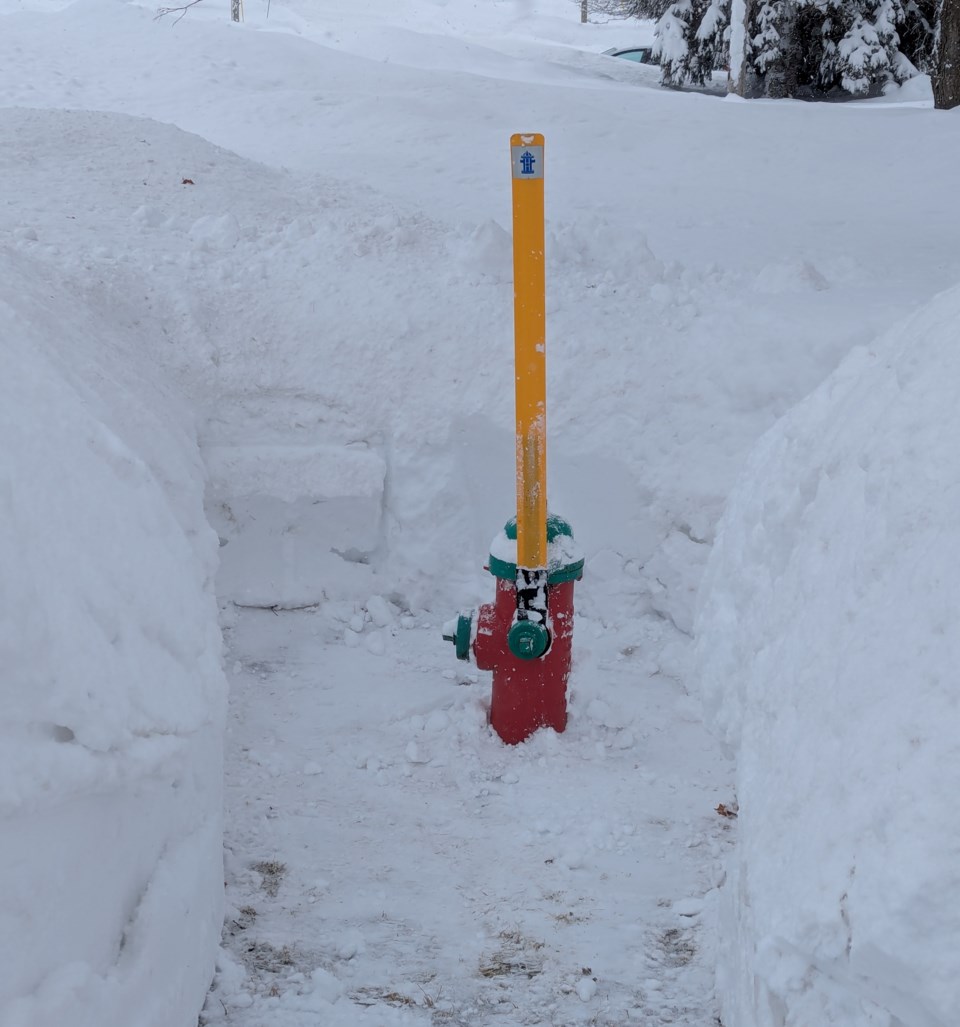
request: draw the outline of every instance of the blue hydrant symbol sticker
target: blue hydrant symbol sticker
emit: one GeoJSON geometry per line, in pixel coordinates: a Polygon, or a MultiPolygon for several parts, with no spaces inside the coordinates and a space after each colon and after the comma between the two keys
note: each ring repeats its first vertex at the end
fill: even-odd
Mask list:
{"type": "Polygon", "coordinates": [[[543,169],[543,146],[512,146],[513,179],[540,179],[544,178],[543,169]]]}

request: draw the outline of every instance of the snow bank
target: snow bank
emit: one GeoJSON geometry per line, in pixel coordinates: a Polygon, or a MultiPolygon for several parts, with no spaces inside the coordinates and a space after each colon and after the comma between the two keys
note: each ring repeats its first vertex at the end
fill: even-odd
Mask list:
{"type": "Polygon", "coordinates": [[[740,1027],[806,1027],[810,1025],[942,1027],[955,1024],[960,1002],[960,797],[960,743],[957,736],[960,639],[954,618],[960,605],[960,456],[956,385],[960,371],[955,329],[960,321],[960,289],[943,295],[873,348],[856,350],[829,380],[764,437],[729,503],[706,575],[699,619],[698,660],[708,714],[738,757],[739,839],[726,884],[726,959],[719,972],[726,1023],[740,1027]]]}
{"type": "Polygon", "coordinates": [[[0,966],[0,1023],[5,1027],[108,1027],[180,1027],[194,1022],[212,973],[221,920],[221,737],[225,694],[211,581],[217,541],[203,519],[203,472],[188,416],[159,383],[162,377],[147,355],[148,337],[117,338],[92,308],[70,296],[43,265],[0,247],[0,343],[5,371],[0,380],[0,705],[0,966]]]}

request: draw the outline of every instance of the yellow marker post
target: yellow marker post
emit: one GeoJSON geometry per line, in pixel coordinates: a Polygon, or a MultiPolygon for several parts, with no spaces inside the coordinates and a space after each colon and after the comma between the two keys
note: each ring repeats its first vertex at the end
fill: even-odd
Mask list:
{"type": "Polygon", "coordinates": [[[539,134],[516,134],[511,137],[513,213],[517,488],[517,568],[545,569],[547,564],[546,401],[544,213],[544,137],[539,134]]]}

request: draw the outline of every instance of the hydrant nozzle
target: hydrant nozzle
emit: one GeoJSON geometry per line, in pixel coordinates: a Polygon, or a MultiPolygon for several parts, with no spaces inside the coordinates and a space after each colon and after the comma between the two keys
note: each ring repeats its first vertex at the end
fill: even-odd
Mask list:
{"type": "Polygon", "coordinates": [[[443,638],[454,644],[457,658],[462,661],[469,661],[473,626],[473,611],[468,612],[460,612],[457,617],[445,624],[443,638]]]}

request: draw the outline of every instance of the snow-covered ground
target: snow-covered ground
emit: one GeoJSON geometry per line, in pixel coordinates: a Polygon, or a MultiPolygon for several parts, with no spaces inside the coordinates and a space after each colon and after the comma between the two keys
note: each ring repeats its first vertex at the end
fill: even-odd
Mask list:
{"type": "MultiPolygon", "coordinates": [[[[0,241],[5,246],[3,292],[62,374],[82,374],[102,403],[123,404],[123,439],[163,489],[180,488],[178,523],[193,549],[179,558],[136,513],[143,498],[97,484],[111,452],[90,455],[68,508],[22,524],[9,541],[15,581],[34,582],[32,603],[15,590],[14,664],[31,662],[33,632],[56,600],[27,555],[50,532],[65,551],[52,560],[76,610],[109,600],[147,631],[126,674],[147,695],[153,674],[206,698],[193,712],[167,697],[195,729],[196,802],[162,814],[146,794],[137,813],[184,840],[195,812],[218,830],[217,740],[218,694],[213,670],[163,671],[150,646],[212,646],[202,596],[211,540],[196,508],[203,456],[208,517],[221,538],[218,586],[232,692],[226,759],[227,921],[219,973],[202,1019],[226,1024],[391,1023],[715,1024],[716,886],[738,825],[713,811],[735,799],[733,772],[702,725],[691,663],[694,599],[724,501],[754,442],[856,347],[960,277],[952,177],[960,155],[960,121],[907,103],[847,105],[752,104],[657,90],[655,70],[600,56],[605,47],[649,38],[649,26],[582,25],[568,0],[340,3],[248,5],[244,27],[230,25],[223,2],[206,0],[180,21],[119,0],[83,0],[71,6],[0,0],[0,241]],[[517,129],[547,134],[551,505],[571,521],[588,559],[578,603],[569,731],[504,750],[484,724],[489,682],[457,665],[438,628],[457,607],[490,599],[492,579],[481,570],[490,540],[512,512],[512,303],[507,142],[517,129]],[[140,597],[83,570],[104,551],[83,534],[89,522],[143,559],[123,572],[146,586],[140,597]],[[129,367],[118,390],[96,367],[129,367]],[[20,281],[47,285],[35,302],[20,281]]],[[[217,889],[192,902],[198,867],[181,874],[187,919],[157,925],[157,944],[179,957],[186,937],[199,947],[196,974],[174,1000],[127,969],[124,918],[91,903],[82,868],[110,848],[101,842],[69,867],[52,851],[48,897],[73,950],[50,947],[42,907],[25,906],[8,937],[28,970],[0,986],[0,1023],[38,1025],[43,1000],[75,963],[166,1002],[165,1017],[133,1019],[101,988],[72,999],[98,1025],[187,1024],[197,1012],[196,981],[212,957],[199,926],[217,915],[217,889]]],[[[152,851],[124,804],[123,776],[112,793],[82,779],[49,786],[67,818],[93,796],[152,851]]],[[[80,730],[44,711],[42,689],[24,717],[77,736],[46,751],[88,752],[80,730]]],[[[38,406],[29,422],[67,467],[85,466],[55,443],[58,421],[38,406]]],[[[9,874],[4,850],[3,900],[34,887],[9,874]]],[[[13,405],[11,431],[30,431],[24,411],[13,405]]],[[[80,412],[62,428],[79,445],[80,412]]],[[[85,635],[94,612],[70,622],[85,635]]]]}

